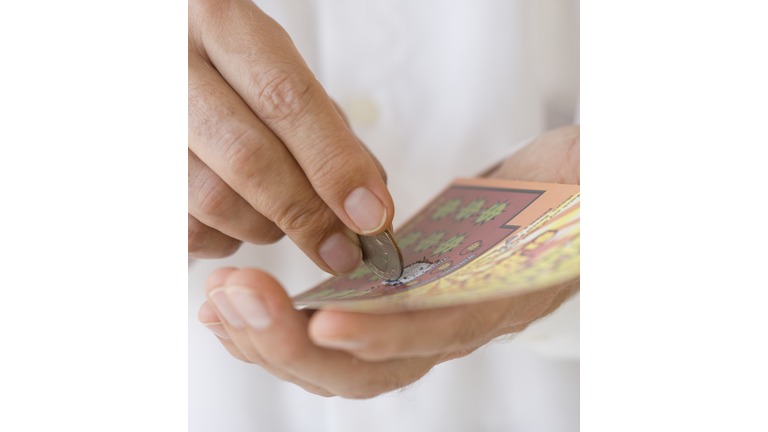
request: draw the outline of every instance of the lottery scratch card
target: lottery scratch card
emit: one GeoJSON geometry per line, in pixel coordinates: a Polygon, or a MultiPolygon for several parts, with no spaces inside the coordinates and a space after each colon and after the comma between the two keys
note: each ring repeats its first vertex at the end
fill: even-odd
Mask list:
{"type": "Polygon", "coordinates": [[[580,239],[579,186],[491,179],[460,179],[455,181],[394,234],[402,252],[405,268],[401,278],[391,282],[379,278],[363,264],[350,274],[329,279],[312,289],[295,297],[294,304],[298,306],[371,312],[387,312],[433,308],[505,297],[548,287],[578,278],[580,273],[579,243],[580,239]]]}

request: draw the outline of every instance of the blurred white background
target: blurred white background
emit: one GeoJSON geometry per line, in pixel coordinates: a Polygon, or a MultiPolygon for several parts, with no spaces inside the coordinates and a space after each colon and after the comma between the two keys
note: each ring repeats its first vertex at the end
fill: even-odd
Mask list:
{"type": "MultiPolygon", "coordinates": [[[[185,251],[186,44],[187,8],[183,2],[132,1],[4,2],[0,5],[0,44],[3,54],[0,87],[0,131],[3,195],[3,311],[0,322],[4,329],[0,392],[1,430],[34,431],[76,427],[83,431],[186,430],[190,418],[201,419],[214,430],[226,430],[260,400],[244,398],[227,413],[214,404],[191,409],[218,372],[198,373],[209,366],[236,371],[252,369],[231,360],[213,343],[197,365],[187,362],[206,345],[186,346],[197,330],[185,304],[191,292],[183,280],[188,267],[185,251]],[[202,377],[188,384],[188,371],[202,377]]],[[[761,330],[766,328],[764,258],[765,232],[750,227],[762,210],[768,64],[762,55],[768,35],[763,2],[698,3],[667,1],[641,2],[592,1],[581,4],[581,81],[585,146],[582,152],[584,199],[583,281],[580,420],[584,430],[764,430],[768,360],[761,330]],[[729,235],[744,220],[748,235],[729,235]]],[[[435,385],[461,362],[433,372],[415,391],[435,385]]],[[[283,275],[280,279],[292,290],[304,283],[283,275]]],[[[398,204],[398,217],[407,216],[408,200],[398,204]]],[[[355,130],[367,140],[364,115],[355,130]]],[[[485,350],[516,350],[514,342],[485,350]]],[[[534,354],[517,358],[527,368],[534,354]]],[[[554,125],[536,121],[534,129],[554,125]]]]}

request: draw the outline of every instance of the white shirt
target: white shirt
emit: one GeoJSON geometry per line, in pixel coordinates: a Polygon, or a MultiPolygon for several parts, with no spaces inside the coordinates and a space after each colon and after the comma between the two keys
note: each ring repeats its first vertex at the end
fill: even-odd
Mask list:
{"type": "MultiPolygon", "coordinates": [[[[578,3],[571,0],[529,1],[476,0],[461,1],[270,0],[256,3],[287,30],[313,72],[350,118],[352,129],[380,160],[389,176],[388,185],[396,205],[395,229],[455,177],[470,177],[519,148],[532,136],[574,121],[578,99],[578,3]]],[[[189,431],[532,431],[578,431],[579,372],[578,353],[578,296],[561,307],[554,315],[535,324],[508,343],[493,342],[469,356],[436,366],[425,378],[406,389],[363,401],[319,397],[275,378],[258,367],[236,361],[197,320],[197,311],[205,299],[202,282],[213,269],[224,266],[254,266],[267,270],[278,278],[292,296],[328,277],[285,238],[273,246],[244,245],[234,256],[221,260],[198,260],[189,267],[189,431]]]]}

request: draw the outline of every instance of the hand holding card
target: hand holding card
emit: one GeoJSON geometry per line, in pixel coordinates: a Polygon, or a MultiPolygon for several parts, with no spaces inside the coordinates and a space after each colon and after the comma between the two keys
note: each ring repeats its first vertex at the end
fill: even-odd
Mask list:
{"type": "MultiPolygon", "coordinates": [[[[356,281],[370,279],[370,275],[333,282],[297,297],[296,301],[328,306],[400,311],[376,314],[336,310],[296,310],[280,284],[262,270],[223,268],[211,274],[205,287],[210,300],[200,309],[200,321],[215,327],[223,345],[236,358],[262,366],[276,376],[299,385],[312,393],[364,399],[405,386],[421,378],[436,364],[467,355],[497,336],[521,331],[533,321],[549,313],[579,289],[578,272],[578,187],[535,183],[483,183],[474,180],[455,183],[398,232],[407,265],[422,258],[431,265],[430,276],[419,266],[411,275],[413,283],[365,291],[356,281]],[[338,282],[353,284],[354,288],[334,285],[338,282]],[[307,298],[331,286],[333,290],[307,298]],[[458,264],[474,253],[473,259],[458,264]],[[433,308],[444,303],[454,306],[433,308]]],[[[494,177],[579,184],[579,127],[569,127],[541,136],[490,174],[494,177]]]]}
{"type": "Polygon", "coordinates": [[[377,313],[424,309],[489,300],[544,288],[577,278],[579,273],[579,186],[490,179],[465,179],[456,181],[395,233],[406,267],[403,276],[393,281],[384,280],[363,265],[348,275],[332,278],[295,298],[295,304],[316,308],[371,312],[377,313]]]}

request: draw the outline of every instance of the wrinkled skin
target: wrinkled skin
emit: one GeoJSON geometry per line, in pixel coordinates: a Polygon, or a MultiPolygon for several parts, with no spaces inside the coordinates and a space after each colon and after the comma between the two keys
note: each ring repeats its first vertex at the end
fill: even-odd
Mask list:
{"type": "Polygon", "coordinates": [[[283,29],[249,0],[189,0],[188,67],[189,96],[188,107],[188,253],[191,258],[219,258],[233,254],[242,242],[270,245],[286,235],[320,268],[332,274],[345,274],[357,267],[361,256],[358,234],[378,234],[391,225],[395,210],[380,165],[354,135],[283,29]]]}

